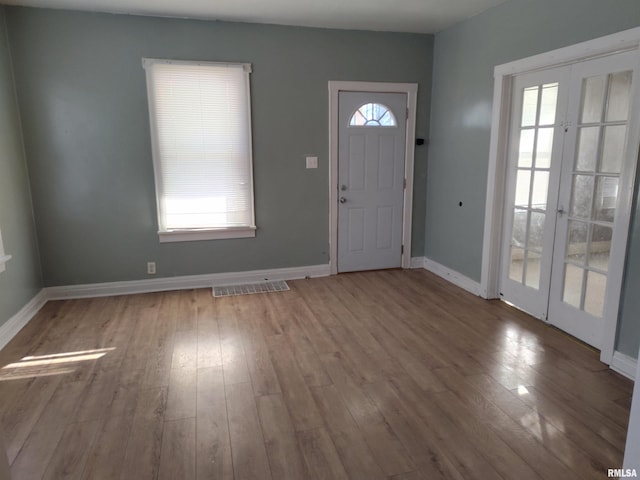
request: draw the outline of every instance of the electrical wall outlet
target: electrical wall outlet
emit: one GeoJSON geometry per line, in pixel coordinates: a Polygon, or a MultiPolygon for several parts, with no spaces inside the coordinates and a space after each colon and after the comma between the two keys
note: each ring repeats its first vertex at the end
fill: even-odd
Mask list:
{"type": "Polygon", "coordinates": [[[318,167],[318,157],[316,156],[306,156],[306,168],[309,169],[317,169],[318,167]]]}
{"type": "Polygon", "coordinates": [[[148,262],[147,265],[147,273],[150,275],[155,275],[156,273],[156,263],[154,262],[148,262]]]}

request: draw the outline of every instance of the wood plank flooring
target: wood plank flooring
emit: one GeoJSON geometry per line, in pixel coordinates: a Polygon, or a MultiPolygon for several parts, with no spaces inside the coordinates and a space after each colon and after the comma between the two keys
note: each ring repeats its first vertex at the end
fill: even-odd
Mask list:
{"type": "Polygon", "coordinates": [[[0,354],[0,411],[14,480],[59,479],[275,479],[427,479],[480,480],[501,479],[604,479],[608,468],[621,468],[633,384],[600,364],[597,353],[560,332],[500,302],[481,300],[424,271],[390,270],[290,282],[291,291],[214,299],[210,289],[50,302],[0,354]]]}

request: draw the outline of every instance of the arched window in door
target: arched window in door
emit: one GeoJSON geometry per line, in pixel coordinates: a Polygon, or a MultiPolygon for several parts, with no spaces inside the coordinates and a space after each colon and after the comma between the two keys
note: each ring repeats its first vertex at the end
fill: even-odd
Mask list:
{"type": "Polygon", "coordinates": [[[389,127],[393,127],[397,126],[397,122],[395,116],[387,106],[377,103],[366,103],[357,108],[351,117],[349,122],[349,126],[366,126],[389,127]]]}

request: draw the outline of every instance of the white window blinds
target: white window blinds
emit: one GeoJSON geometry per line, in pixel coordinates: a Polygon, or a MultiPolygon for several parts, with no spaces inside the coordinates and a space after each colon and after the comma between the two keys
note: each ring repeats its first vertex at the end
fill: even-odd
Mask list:
{"type": "Polygon", "coordinates": [[[193,230],[240,229],[255,229],[253,202],[249,82],[250,65],[245,64],[224,64],[143,59],[147,78],[160,232],[193,230]]]}

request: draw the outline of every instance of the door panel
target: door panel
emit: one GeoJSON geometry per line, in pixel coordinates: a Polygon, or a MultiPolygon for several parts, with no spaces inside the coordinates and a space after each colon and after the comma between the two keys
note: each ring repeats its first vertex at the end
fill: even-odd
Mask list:
{"type": "Polygon", "coordinates": [[[364,251],[364,243],[365,233],[364,229],[365,221],[365,213],[363,208],[358,208],[352,207],[348,209],[348,223],[350,227],[348,233],[348,251],[354,253],[359,253],[364,251]]]}
{"type": "Polygon", "coordinates": [[[342,272],[401,267],[402,255],[402,233],[404,190],[404,170],[406,131],[406,114],[407,94],[351,92],[339,92],[338,180],[340,201],[338,211],[338,271],[342,272]]]}
{"type": "Polygon", "coordinates": [[[347,176],[348,186],[350,191],[364,190],[365,186],[365,145],[366,137],[362,134],[360,135],[354,134],[349,136],[348,163],[348,178],[347,176]]]}

